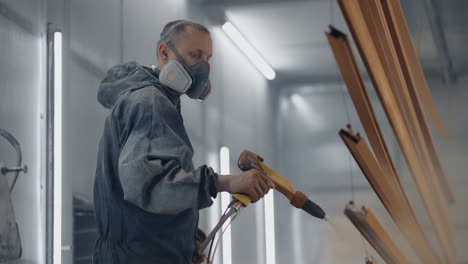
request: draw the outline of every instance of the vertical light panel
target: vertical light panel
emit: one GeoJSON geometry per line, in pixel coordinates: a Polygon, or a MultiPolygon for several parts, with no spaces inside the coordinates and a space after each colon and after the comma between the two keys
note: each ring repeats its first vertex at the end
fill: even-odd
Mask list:
{"type": "MultiPolygon", "coordinates": [[[[231,226],[225,227],[229,224],[228,220],[223,226],[223,231],[226,227],[226,230],[222,238],[222,256],[223,264],[232,264],[232,249],[231,230],[231,226]]],[[[220,150],[220,172],[222,175],[226,175],[230,174],[230,155],[228,147],[222,147],[220,150]]],[[[231,199],[231,195],[226,192],[221,192],[221,206],[222,210],[225,210],[229,204],[231,199]]]]}
{"type": "MultiPolygon", "coordinates": [[[[220,202],[221,198],[216,198],[218,199],[215,199],[212,205],[209,209],[209,228],[212,229],[214,228],[218,221],[221,213],[220,214],[220,209],[221,205],[220,202]]],[[[218,154],[216,151],[212,151],[208,153],[207,161],[207,165],[213,168],[214,171],[219,171],[219,165],[218,167],[219,161],[218,154]]]]}
{"type": "MultiPolygon", "coordinates": [[[[294,256],[294,263],[297,264],[303,264],[304,262],[303,246],[303,231],[301,217],[301,211],[296,209],[296,208],[291,207],[288,209],[292,210],[292,224],[291,226],[292,230],[291,234],[292,236],[294,256]]],[[[309,251],[309,255],[310,257],[310,253],[309,251]]]]}
{"type": "Polygon", "coordinates": [[[275,245],[275,233],[274,210],[274,192],[270,191],[264,198],[265,208],[265,235],[266,257],[266,264],[276,264],[275,245]]]}
{"type": "MultiPolygon", "coordinates": [[[[219,194],[216,199],[214,199],[213,203],[208,210],[209,214],[209,226],[208,230],[213,230],[216,225],[218,222],[222,212],[221,211],[221,200],[223,195],[219,194]]],[[[219,162],[220,164],[219,152],[216,150],[212,151],[210,151],[207,156],[207,165],[213,168],[214,171],[219,172],[219,162]]],[[[215,254],[214,256],[213,263],[221,263],[221,254],[215,254]]]]}
{"type": "Polygon", "coordinates": [[[231,22],[227,21],[222,27],[224,31],[240,49],[247,57],[256,68],[269,80],[275,79],[276,75],[275,71],[272,68],[255,49],[231,22]]]}
{"type": "Polygon", "coordinates": [[[62,225],[62,32],[54,32],[54,90],[54,163],[54,175],[53,179],[54,183],[53,214],[54,227],[53,242],[53,264],[61,264],[62,225]]]}
{"type": "MultiPolygon", "coordinates": [[[[263,199],[262,199],[255,203],[255,225],[257,228],[255,228],[256,232],[255,233],[256,238],[264,238],[265,236],[265,204],[263,199]],[[258,228],[259,227],[264,227],[262,228],[258,228]]],[[[256,263],[260,263],[262,264],[266,263],[266,257],[265,259],[266,254],[265,247],[265,239],[256,239],[256,263]]]]}

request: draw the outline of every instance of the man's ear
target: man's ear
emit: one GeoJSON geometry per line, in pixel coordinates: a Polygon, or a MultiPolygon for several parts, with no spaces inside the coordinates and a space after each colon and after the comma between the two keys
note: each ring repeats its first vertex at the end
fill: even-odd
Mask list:
{"type": "Polygon", "coordinates": [[[168,49],[169,49],[166,43],[164,42],[162,42],[159,47],[158,50],[158,54],[161,62],[165,64],[167,63],[169,59],[168,58],[168,49]]]}

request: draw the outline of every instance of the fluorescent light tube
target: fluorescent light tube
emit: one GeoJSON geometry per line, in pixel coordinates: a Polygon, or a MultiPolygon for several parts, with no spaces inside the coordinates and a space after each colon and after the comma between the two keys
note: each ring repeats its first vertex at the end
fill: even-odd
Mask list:
{"type": "Polygon", "coordinates": [[[244,37],[233,25],[230,21],[223,24],[222,28],[225,32],[240,49],[248,58],[252,63],[268,80],[272,80],[276,77],[276,73],[266,61],[262,57],[255,49],[244,37]]]}
{"type": "MultiPolygon", "coordinates": [[[[222,264],[232,264],[232,245],[231,230],[231,226],[226,226],[230,223],[227,221],[223,226],[222,230],[226,229],[222,237],[222,264]]],[[[226,147],[222,147],[220,150],[220,174],[225,175],[230,174],[230,158],[229,149],[226,147]]],[[[231,199],[231,195],[227,192],[221,192],[221,207],[223,211],[229,204],[231,199]]]]}
{"type": "Polygon", "coordinates": [[[62,250],[62,32],[54,32],[54,77],[54,141],[54,171],[53,184],[54,188],[53,209],[53,219],[54,223],[53,240],[53,264],[61,264],[62,250]]]}
{"type": "MultiPolygon", "coordinates": [[[[208,208],[209,222],[209,230],[213,230],[216,225],[217,224],[221,214],[221,196],[223,195],[218,195],[216,199],[214,199],[213,203],[209,209],[208,208]]],[[[220,159],[218,155],[219,155],[219,152],[215,151],[210,151],[207,158],[208,160],[207,165],[213,168],[214,171],[220,171],[219,168],[220,159]]],[[[221,263],[221,254],[220,256],[219,254],[214,256],[213,263],[221,263]]]]}
{"type": "Polygon", "coordinates": [[[274,209],[274,192],[270,191],[264,198],[265,212],[265,239],[266,253],[265,251],[266,257],[266,264],[276,264],[275,236],[275,232],[274,209]]]}

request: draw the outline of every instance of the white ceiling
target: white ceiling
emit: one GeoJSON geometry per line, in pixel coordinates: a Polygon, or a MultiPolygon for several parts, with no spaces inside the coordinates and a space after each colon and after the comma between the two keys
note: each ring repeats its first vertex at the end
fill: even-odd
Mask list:
{"type": "MultiPolygon", "coordinates": [[[[336,0],[294,0],[290,1],[268,0],[201,0],[201,4],[205,7],[211,7],[224,13],[227,19],[231,21],[254,46],[279,74],[279,78],[283,78],[300,82],[320,82],[324,80],[337,80],[336,68],[334,59],[324,34],[330,24],[347,33],[348,31],[336,0]]],[[[468,40],[468,20],[463,10],[468,10],[468,1],[447,0],[441,1],[437,0],[447,41],[455,69],[458,74],[468,72],[468,53],[465,47],[468,40]]],[[[432,34],[422,1],[401,0],[407,18],[409,27],[426,72],[437,78],[441,76],[439,57],[432,38],[432,34]]]]}
{"type": "Polygon", "coordinates": [[[231,7],[226,8],[226,16],[260,52],[276,71],[283,75],[291,75],[301,78],[313,79],[336,78],[336,68],[333,57],[324,33],[332,22],[340,28],[346,29],[343,19],[339,15],[339,10],[334,1],[322,0],[324,1],[299,1],[275,3],[268,5],[263,4],[231,7]],[[331,15],[333,11],[333,20],[331,15]]]}

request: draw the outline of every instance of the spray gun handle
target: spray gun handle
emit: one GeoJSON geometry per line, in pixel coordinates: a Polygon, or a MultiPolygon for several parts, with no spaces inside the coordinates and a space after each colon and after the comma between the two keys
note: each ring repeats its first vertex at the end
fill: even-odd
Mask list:
{"type": "MultiPolygon", "coordinates": [[[[244,150],[241,154],[238,161],[238,167],[243,171],[247,171],[252,169],[256,169],[263,172],[263,170],[260,163],[260,162],[264,161],[262,157],[254,153],[247,150],[244,150]]],[[[251,202],[251,200],[249,196],[244,194],[236,193],[237,194],[233,194],[233,198],[239,200],[244,206],[248,206],[251,202]]]]}
{"type": "Polygon", "coordinates": [[[235,194],[233,194],[232,197],[242,203],[244,207],[246,207],[251,203],[251,199],[248,195],[237,193],[235,194]]]}

